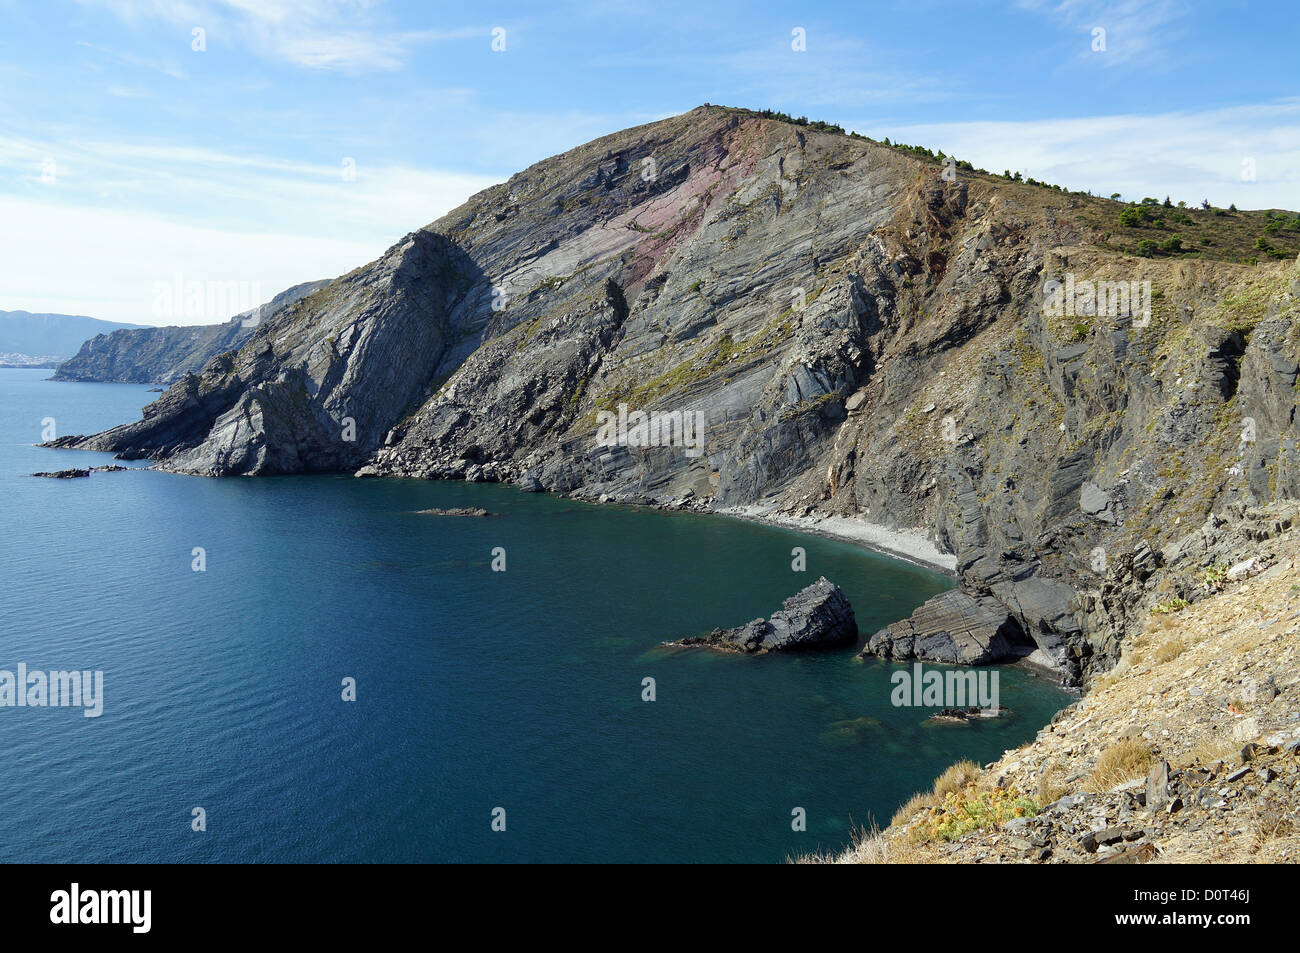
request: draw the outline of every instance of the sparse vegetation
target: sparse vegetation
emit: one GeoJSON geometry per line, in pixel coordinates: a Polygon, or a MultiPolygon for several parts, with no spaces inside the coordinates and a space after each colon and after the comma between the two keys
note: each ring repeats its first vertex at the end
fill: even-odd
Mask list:
{"type": "Polygon", "coordinates": [[[959,791],[953,791],[943,797],[940,803],[932,807],[910,831],[911,839],[922,842],[933,840],[951,841],[973,830],[997,826],[1015,817],[1031,817],[1037,814],[1039,806],[1012,788],[981,789],[972,783],[959,791]]]}
{"type": "Polygon", "coordinates": [[[1145,775],[1152,759],[1152,753],[1148,743],[1138,738],[1127,736],[1112,743],[1102,751],[1087,781],[1087,789],[1094,792],[1107,791],[1119,784],[1145,775]]]}
{"type": "Polygon", "coordinates": [[[1156,663],[1163,664],[1178,658],[1186,649],[1185,644],[1179,639],[1174,639],[1160,645],[1154,654],[1154,659],[1156,663]]]}

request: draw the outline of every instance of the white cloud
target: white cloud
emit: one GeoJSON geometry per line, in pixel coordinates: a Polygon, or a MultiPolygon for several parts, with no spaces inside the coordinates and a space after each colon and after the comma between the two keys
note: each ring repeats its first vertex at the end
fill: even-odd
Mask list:
{"type": "Polygon", "coordinates": [[[171,318],[154,314],[155,287],[158,282],[207,283],[241,282],[259,289],[264,300],[297,282],[341,274],[381,253],[382,243],[352,242],[270,232],[250,233],[229,232],[107,210],[67,207],[0,197],[0,217],[7,225],[0,233],[0,310],[24,310],[84,314],[105,319],[144,324],[207,324],[230,316],[205,315],[171,318]]]}
{"type": "Polygon", "coordinates": [[[1118,191],[1127,199],[1171,196],[1197,205],[1204,198],[1221,207],[1233,203],[1244,208],[1300,208],[1300,98],[1266,104],[1196,112],[1043,120],[940,123],[885,126],[855,123],[852,128],[877,138],[883,137],[940,150],[998,174],[1007,168],[1062,187],[1105,195],[1118,191]],[[1242,178],[1244,159],[1254,159],[1255,182],[1242,178]]]}
{"type": "Polygon", "coordinates": [[[153,285],[182,273],[185,281],[257,283],[266,298],[299,281],[336,276],[371,260],[406,233],[433,221],[498,178],[395,166],[371,166],[359,158],[354,167],[307,163],[253,155],[232,155],[202,148],[104,141],[47,142],[0,136],[0,178],[18,184],[0,203],[0,308],[87,314],[107,319],[143,323],[208,323],[231,316],[215,314],[173,320],[151,314],[153,285]]]}
{"type": "Polygon", "coordinates": [[[167,0],[80,0],[82,4],[103,7],[131,26],[147,20],[161,20],[186,29],[199,26],[207,32],[207,42],[214,47],[223,41],[237,42],[265,58],[280,60],[305,68],[353,73],[400,70],[415,47],[433,42],[481,37],[485,44],[490,33],[488,27],[447,30],[400,31],[389,28],[389,18],[381,14],[381,6],[371,0],[214,0],[172,3],[167,0]]]}
{"type": "Polygon", "coordinates": [[[64,204],[117,207],[174,217],[176,209],[184,209],[190,220],[229,230],[266,227],[312,235],[395,239],[406,231],[429,223],[477,191],[499,181],[499,177],[370,163],[365,156],[339,156],[328,164],[157,143],[65,138],[38,139],[0,134],[0,177],[24,183],[14,197],[48,196],[48,191],[33,192],[35,182],[48,187],[46,161],[54,160],[56,197],[64,204]]]}
{"type": "Polygon", "coordinates": [[[118,50],[94,44],[84,41],[77,41],[77,45],[91,50],[115,61],[120,64],[159,72],[174,79],[183,80],[187,78],[187,74],[172,62],[145,58],[131,52],[118,50]]]}
{"type": "Polygon", "coordinates": [[[1047,15],[1067,30],[1082,34],[1076,59],[1089,59],[1105,67],[1118,66],[1141,56],[1144,67],[1163,55],[1163,50],[1176,42],[1182,31],[1173,24],[1188,11],[1187,5],[1170,0],[1021,0],[1020,6],[1047,15]],[[1103,30],[1104,49],[1094,49],[1095,30],[1103,30]]]}

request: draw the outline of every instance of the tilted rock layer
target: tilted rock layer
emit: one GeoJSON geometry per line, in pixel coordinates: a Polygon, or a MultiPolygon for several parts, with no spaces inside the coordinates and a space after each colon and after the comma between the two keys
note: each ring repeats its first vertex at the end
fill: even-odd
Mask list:
{"type": "Polygon", "coordinates": [[[1011,620],[997,630],[1017,650],[1036,647],[1073,683],[1113,663],[1133,605],[1143,600],[1163,548],[1222,506],[1298,495],[1295,441],[1298,274],[1288,261],[1249,265],[1127,257],[1105,249],[1095,222],[1114,219],[1116,203],[942,167],[880,144],[714,106],[608,136],[531,167],[407,237],[379,259],[268,315],[245,343],[178,382],[135,422],[83,440],[80,446],[157,459],[168,470],[214,475],[354,470],[360,474],[503,481],[590,498],[712,507],[760,504],[788,512],[855,516],[890,527],[928,527],[939,547],[958,555],[963,588],[974,602],[1011,620]],[[1102,317],[1044,309],[1044,282],[1073,280],[1152,283],[1148,310],[1102,317]],[[701,452],[688,451],[677,424],[638,427],[640,412],[704,416],[701,452]],[[618,440],[597,439],[603,411],[623,421],[618,440]]]}
{"type": "Polygon", "coordinates": [[[683,639],[682,645],[702,645],[725,650],[752,653],[801,650],[851,644],[856,640],[858,633],[855,617],[846,595],[841,588],[821,576],[817,581],[784,601],[782,608],[767,619],[756,619],[739,628],[715,629],[708,635],[683,639]]]}

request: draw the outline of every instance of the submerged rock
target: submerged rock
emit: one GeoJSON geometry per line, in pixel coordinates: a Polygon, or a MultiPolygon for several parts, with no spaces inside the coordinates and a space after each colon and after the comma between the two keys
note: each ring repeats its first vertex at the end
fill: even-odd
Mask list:
{"type": "Polygon", "coordinates": [[[470,507],[468,508],[433,508],[414,511],[419,515],[476,517],[485,517],[499,515],[490,512],[482,508],[470,507]]]}
{"type": "Polygon", "coordinates": [[[857,639],[858,631],[852,608],[841,588],[822,577],[784,602],[783,607],[766,620],[756,619],[739,628],[715,629],[706,636],[692,637],[682,640],[681,645],[703,645],[726,650],[750,653],[797,650],[850,644],[857,639]]]}
{"type": "Polygon", "coordinates": [[[1004,708],[981,708],[976,706],[965,708],[944,708],[925,720],[927,724],[965,724],[978,719],[996,719],[1007,714],[1008,710],[1004,708]]]}

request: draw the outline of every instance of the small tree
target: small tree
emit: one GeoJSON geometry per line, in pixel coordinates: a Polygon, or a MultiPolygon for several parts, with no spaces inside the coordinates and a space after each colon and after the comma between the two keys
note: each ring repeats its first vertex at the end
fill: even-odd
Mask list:
{"type": "Polygon", "coordinates": [[[1143,216],[1141,211],[1136,207],[1130,205],[1119,212],[1118,221],[1120,226],[1132,228],[1141,227],[1143,223],[1143,216]]]}

